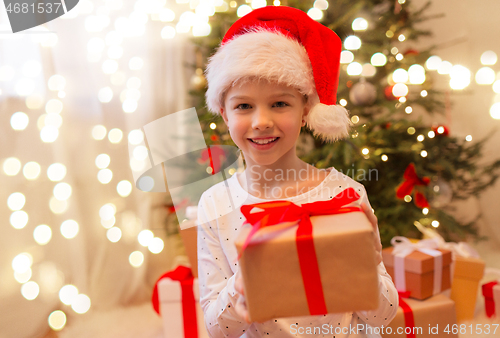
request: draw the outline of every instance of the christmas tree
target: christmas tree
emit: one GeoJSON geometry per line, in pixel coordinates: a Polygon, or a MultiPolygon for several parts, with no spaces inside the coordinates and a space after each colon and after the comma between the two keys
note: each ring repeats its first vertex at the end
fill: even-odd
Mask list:
{"type": "MultiPolygon", "coordinates": [[[[275,1],[273,5],[285,5],[303,10],[311,17],[336,32],[343,42],[340,78],[337,103],[349,110],[353,126],[350,138],[332,143],[323,143],[304,126],[297,145],[297,154],[303,160],[320,168],[333,167],[365,185],[372,206],[378,219],[382,243],[387,246],[393,236],[400,235],[416,238],[422,237],[414,223],[434,228],[448,241],[456,241],[480,237],[474,221],[465,224],[454,217],[452,202],[476,195],[495,182],[499,174],[500,160],[488,164],[480,163],[482,147],[489,136],[477,142],[450,134],[447,125],[435,125],[432,117],[446,112],[445,93],[433,87],[435,63],[434,45],[425,50],[414,50],[411,45],[418,40],[431,35],[431,31],[416,28],[431,17],[426,15],[430,2],[418,9],[408,0],[337,0],[332,7],[326,0],[308,1],[291,1],[275,1]]],[[[230,138],[221,117],[207,112],[204,99],[206,87],[203,71],[207,58],[214,53],[228,28],[240,17],[253,9],[248,4],[232,1],[224,11],[216,12],[211,21],[212,30],[209,36],[194,39],[198,55],[196,70],[191,94],[201,122],[207,145],[235,145],[230,138]]],[[[252,1],[253,8],[266,5],[266,1],[252,1]]],[[[451,84],[453,89],[462,89],[459,81],[451,84]]]]}

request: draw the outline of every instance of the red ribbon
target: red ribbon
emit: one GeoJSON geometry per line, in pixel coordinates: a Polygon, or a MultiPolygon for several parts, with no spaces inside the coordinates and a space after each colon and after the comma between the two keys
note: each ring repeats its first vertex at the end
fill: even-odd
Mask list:
{"type": "MultiPolygon", "coordinates": [[[[427,186],[430,182],[430,178],[424,177],[421,179],[417,176],[414,164],[410,163],[406,169],[404,175],[404,180],[398,187],[396,191],[396,195],[399,199],[403,199],[406,195],[410,195],[415,187],[416,186],[427,186]]],[[[429,204],[427,200],[424,195],[420,192],[416,192],[415,197],[415,203],[418,207],[423,208],[428,208],[429,204]]]]}
{"type": "Polygon", "coordinates": [[[407,338],[416,338],[415,329],[414,331],[415,325],[413,312],[411,308],[403,299],[404,298],[409,298],[410,296],[410,292],[408,291],[403,292],[399,291],[398,290],[399,298],[399,305],[402,309],[404,314],[405,326],[405,330],[407,326],[412,328],[410,333],[407,333],[407,338]]]}
{"type": "Polygon", "coordinates": [[[157,281],[153,290],[152,301],[154,309],[160,315],[158,293],[158,282],[164,278],[169,278],[175,281],[179,281],[181,286],[182,296],[182,310],[183,318],[184,338],[198,338],[198,332],[196,310],[196,303],[193,290],[193,284],[194,278],[192,274],[191,268],[183,266],[179,266],[174,270],[163,274],[157,281]]]}
{"type": "Polygon", "coordinates": [[[493,281],[486,284],[482,285],[482,292],[485,299],[485,308],[487,317],[490,318],[496,315],[494,298],[493,297],[493,287],[500,283],[497,281],[493,281]]]}
{"type": "Polygon", "coordinates": [[[281,200],[241,206],[241,212],[246,218],[245,223],[252,224],[252,229],[248,235],[244,243],[238,258],[239,259],[243,251],[248,246],[253,235],[261,228],[274,225],[285,222],[293,222],[294,226],[298,220],[298,225],[296,233],[296,243],[301,273],[310,315],[317,315],[326,314],[327,310],[322,287],[319,269],[312,233],[312,224],[309,216],[337,214],[359,211],[363,210],[359,207],[344,207],[347,205],[359,199],[360,197],[353,188],[348,188],[337,195],[330,200],[303,204],[299,206],[289,201],[281,200]],[[259,208],[264,210],[253,213],[249,212],[255,207],[259,208]]]}

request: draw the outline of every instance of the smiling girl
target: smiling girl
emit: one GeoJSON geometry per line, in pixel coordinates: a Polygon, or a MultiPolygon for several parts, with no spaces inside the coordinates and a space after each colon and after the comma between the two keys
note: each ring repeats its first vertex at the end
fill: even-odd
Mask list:
{"type": "MultiPolygon", "coordinates": [[[[198,206],[198,270],[200,293],[200,303],[204,313],[207,330],[211,337],[306,337],[313,331],[319,336],[340,338],[351,337],[381,337],[369,333],[369,328],[387,325],[395,316],[398,305],[398,293],[381,260],[381,247],[377,220],[371,208],[363,185],[340,173],[335,168],[319,169],[299,159],[296,153],[296,143],[302,127],[307,125],[314,135],[329,143],[348,135],[350,124],[348,113],[343,107],[335,105],[339,74],[341,42],[334,32],[312,19],[300,10],[284,6],[268,6],[254,10],[237,21],[226,33],[219,49],[209,60],[206,72],[208,87],[206,94],[207,106],[212,113],[221,115],[227,126],[232,139],[244,155],[246,167],[244,172],[235,174],[229,179],[213,186],[202,194],[198,206]],[[277,318],[263,323],[249,322],[234,240],[238,235],[245,220],[240,210],[241,205],[278,200],[286,200],[299,204],[330,199],[351,186],[362,197],[357,201],[373,225],[373,248],[376,252],[379,284],[379,308],[372,311],[363,311],[293,318],[277,318]],[[329,328],[328,332],[315,330],[321,328],[329,328]]],[[[338,278],[342,278],[342,271],[337,271],[338,278]]]]}

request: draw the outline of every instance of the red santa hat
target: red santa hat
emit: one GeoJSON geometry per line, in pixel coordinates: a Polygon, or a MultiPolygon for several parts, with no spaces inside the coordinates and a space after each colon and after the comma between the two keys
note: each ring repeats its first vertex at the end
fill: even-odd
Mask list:
{"type": "Polygon", "coordinates": [[[311,18],[304,12],[295,8],[284,6],[266,6],[252,11],[235,22],[226,33],[216,53],[209,58],[205,74],[208,84],[208,89],[205,94],[208,110],[214,114],[220,114],[226,93],[230,87],[250,79],[264,79],[293,87],[303,94],[308,96],[310,110],[305,119],[308,128],[324,141],[331,142],[348,135],[351,123],[346,109],[336,104],[336,95],[339,79],[341,40],[332,30],[311,18]]]}

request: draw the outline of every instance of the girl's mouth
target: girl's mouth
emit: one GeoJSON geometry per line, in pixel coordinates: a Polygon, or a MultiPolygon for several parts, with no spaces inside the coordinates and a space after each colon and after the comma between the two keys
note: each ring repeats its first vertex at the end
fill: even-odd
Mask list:
{"type": "Polygon", "coordinates": [[[253,141],[252,139],[248,139],[251,144],[257,149],[261,150],[265,150],[270,148],[274,146],[274,145],[279,139],[279,137],[276,137],[274,140],[265,144],[259,144],[253,141]]]}

